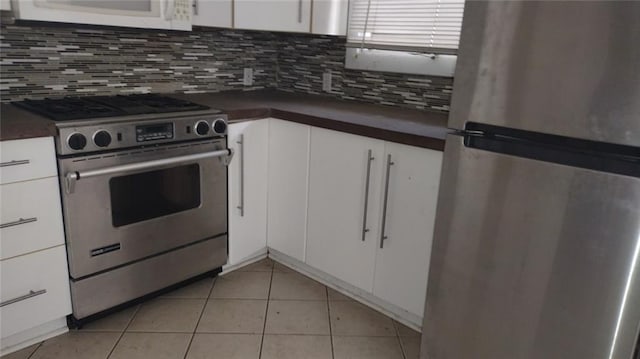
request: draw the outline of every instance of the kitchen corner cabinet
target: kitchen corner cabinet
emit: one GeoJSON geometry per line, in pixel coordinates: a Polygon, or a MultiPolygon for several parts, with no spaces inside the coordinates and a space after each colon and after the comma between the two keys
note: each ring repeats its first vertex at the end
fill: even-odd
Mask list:
{"type": "Polygon", "coordinates": [[[228,145],[234,152],[234,156],[228,168],[229,184],[228,212],[229,216],[229,256],[228,265],[235,265],[256,255],[266,247],[267,221],[267,188],[268,132],[268,119],[233,123],[229,125],[228,136],[228,145]]]}
{"type": "Polygon", "coordinates": [[[346,282],[368,292],[372,292],[376,248],[378,237],[378,220],[380,216],[380,194],[383,165],[384,141],[313,127],[311,132],[307,248],[306,253],[306,263],[346,282]]]}
{"type": "Polygon", "coordinates": [[[259,30],[291,32],[310,32],[311,26],[311,0],[234,0],[234,27],[238,29],[259,30]]]}
{"type": "Polygon", "coordinates": [[[385,169],[383,190],[381,196],[384,207],[386,195],[386,214],[383,210],[376,254],[373,292],[375,296],[421,317],[423,316],[433,232],[442,158],[442,152],[389,142],[385,142],[384,165],[385,169]],[[381,231],[384,223],[384,233],[381,231]],[[381,245],[381,238],[385,238],[381,245]]]}
{"type": "Polygon", "coordinates": [[[430,254],[442,158],[442,152],[312,127],[311,134],[306,264],[316,268],[365,291],[380,299],[416,316],[422,317],[427,284],[430,254]]]}
{"type": "Polygon", "coordinates": [[[276,119],[269,119],[269,137],[268,212],[267,239],[268,247],[276,250],[300,261],[304,262],[307,225],[307,201],[308,185],[310,126],[276,119]]]}
{"type": "Polygon", "coordinates": [[[192,0],[193,15],[192,18],[192,24],[198,26],[220,27],[227,28],[232,28],[232,6],[233,8],[232,0],[192,0]]]}

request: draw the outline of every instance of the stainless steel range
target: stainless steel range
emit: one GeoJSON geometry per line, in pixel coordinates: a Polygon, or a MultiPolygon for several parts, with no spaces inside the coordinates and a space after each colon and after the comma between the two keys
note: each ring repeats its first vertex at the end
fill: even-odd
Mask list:
{"type": "Polygon", "coordinates": [[[131,96],[72,98],[53,100],[27,101],[16,104],[54,119],[58,128],[56,141],[70,274],[74,322],[78,323],[111,308],[131,301],[203,273],[216,273],[227,259],[227,165],[233,155],[226,144],[226,115],[196,104],[157,95],[131,96]]]}

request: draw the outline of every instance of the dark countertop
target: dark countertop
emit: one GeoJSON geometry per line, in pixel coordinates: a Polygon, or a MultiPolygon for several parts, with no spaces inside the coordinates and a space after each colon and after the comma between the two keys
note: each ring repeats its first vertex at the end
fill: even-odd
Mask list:
{"type": "MultiPolygon", "coordinates": [[[[297,94],[274,90],[246,91],[229,91],[216,93],[194,94],[169,94],[170,96],[184,99],[222,110],[229,115],[230,122],[234,121],[272,117],[334,130],[411,145],[440,150],[444,149],[444,141],[447,131],[447,115],[441,113],[408,109],[343,100],[317,95],[297,94]]],[[[9,104],[2,104],[0,108],[0,140],[53,136],[57,133],[54,122],[9,104]]]]}
{"type": "Polygon", "coordinates": [[[230,121],[272,117],[334,130],[411,145],[440,150],[444,150],[444,140],[448,132],[447,126],[447,114],[343,100],[318,95],[298,94],[274,90],[246,91],[229,91],[217,93],[195,94],[172,94],[172,96],[220,109],[227,113],[230,121]]]}
{"type": "Polygon", "coordinates": [[[2,104],[0,107],[0,141],[10,140],[54,136],[56,135],[56,128],[54,122],[39,115],[19,108],[10,104],[2,104]]]}

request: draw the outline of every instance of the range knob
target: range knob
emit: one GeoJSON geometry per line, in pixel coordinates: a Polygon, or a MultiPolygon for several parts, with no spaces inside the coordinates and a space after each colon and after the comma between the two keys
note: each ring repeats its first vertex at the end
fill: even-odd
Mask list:
{"type": "Polygon", "coordinates": [[[225,133],[227,129],[227,125],[226,121],[222,118],[218,118],[213,121],[212,124],[213,131],[217,134],[223,134],[225,133]]]}
{"type": "Polygon", "coordinates": [[[199,135],[202,136],[206,135],[209,131],[210,127],[208,123],[206,121],[202,121],[202,120],[196,123],[194,127],[195,128],[195,132],[199,135]]]}
{"type": "Polygon", "coordinates": [[[77,151],[77,150],[81,150],[85,147],[87,142],[86,137],[82,134],[77,132],[70,135],[67,140],[67,143],[70,148],[77,151]]]}
{"type": "Polygon", "coordinates": [[[105,130],[101,130],[96,132],[93,136],[93,140],[97,147],[106,147],[110,144],[112,139],[110,133],[105,130]]]}

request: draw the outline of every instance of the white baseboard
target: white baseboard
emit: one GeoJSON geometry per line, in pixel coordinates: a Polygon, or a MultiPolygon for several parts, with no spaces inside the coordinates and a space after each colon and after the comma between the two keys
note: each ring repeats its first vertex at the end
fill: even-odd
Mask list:
{"type": "Polygon", "coordinates": [[[233,264],[229,264],[222,267],[222,272],[219,274],[222,276],[234,271],[245,266],[266,258],[268,253],[267,248],[265,247],[259,251],[249,256],[244,258],[237,263],[233,264]]]}
{"type": "Polygon", "coordinates": [[[394,305],[386,302],[365,291],[310,266],[300,261],[270,248],[268,256],[272,259],[321,283],[375,310],[380,312],[421,333],[422,322],[422,318],[416,315],[394,305]]]}
{"type": "Polygon", "coordinates": [[[14,334],[1,340],[0,357],[27,347],[58,335],[68,332],[66,317],[62,317],[43,324],[25,331],[14,334]]]}

